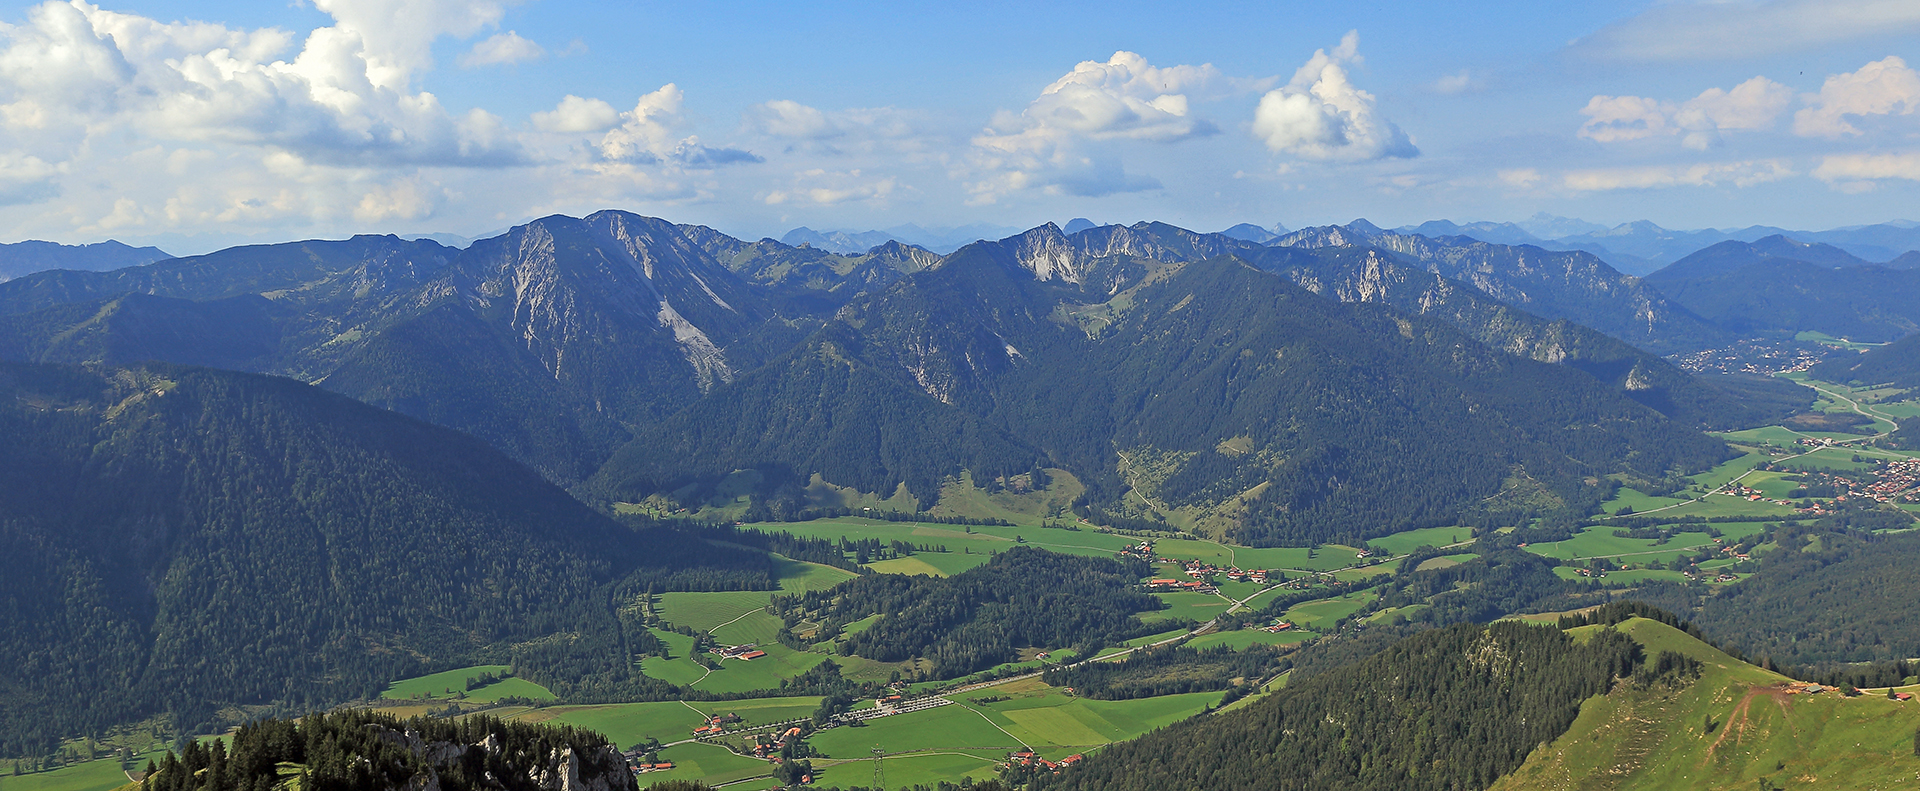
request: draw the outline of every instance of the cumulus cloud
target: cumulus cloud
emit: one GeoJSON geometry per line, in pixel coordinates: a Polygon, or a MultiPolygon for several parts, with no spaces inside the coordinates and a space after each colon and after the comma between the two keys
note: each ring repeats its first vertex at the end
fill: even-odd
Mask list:
{"type": "Polygon", "coordinates": [[[522,37],[512,30],[494,35],[475,44],[460,60],[460,65],[466,68],[473,68],[491,65],[506,65],[539,60],[545,56],[545,50],[536,43],[522,37]]]}
{"type": "Polygon", "coordinates": [[[818,109],[789,100],[775,100],[751,106],[742,118],[749,129],[763,135],[798,140],[822,140],[842,136],[847,130],[843,122],[818,109]]]}
{"type": "Polygon", "coordinates": [[[1628,189],[1652,189],[1688,186],[1708,187],[1727,185],[1746,187],[1780,180],[1796,174],[1786,161],[1777,159],[1730,162],[1572,170],[1562,175],[1562,186],[1576,192],[1606,191],[1628,189]]]}
{"type": "Polygon", "coordinates": [[[565,133],[595,133],[604,132],[620,123],[620,113],[611,105],[603,100],[566,95],[553,111],[532,113],[531,120],[535,127],[543,131],[565,133]]]}
{"type": "Polygon", "coordinates": [[[1682,144],[1688,148],[1704,150],[1720,143],[1722,131],[1771,128],[1793,99],[1791,90],[1776,82],[1757,76],[1728,90],[1712,88],[1685,102],[1676,104],[1638,96],[1594,96],[1580,112],[1588,118],[1579,131],[1579,136],[1604,143],[1633,140],[1665,135],[1681,135],[1682,144]]]}
{"type": "Polygon", "coordinates": [[[1818,93],[1805,96],[1807,106],[1795,114],[1793,131],[1800,136],[1834,138],[1863,134],[1853,121],[1871,116],[1913,115],[1920,108],[1920,75],[1896,55],[1866,65],[1854,72],[1829,76],[1818,93]]]}
{"type": "Polygon", "coordinates": [[[681,136],[690,125],[682,112],[684,93],[674,84],[670,83],[640,98],[633,110],[620,114],[621,124],[605,133],[598,145],[599,153],[608,160],[620,162],[669,163],[690,167],[703,168],[735,163],[764,161],[759,157],[741,149],[707,147],[694,136],[681,136]]]}
{"type": "Polygon", "coordinates": [[[1626,61],[1710,61],[1766,55],[1881,37],[1908,35],[1920,30],[1920,5],[1904,0],[1732,0],[1723,2],[1658,3],[1642,14],[1605,28],[1570,45],[1570,51],[1577,56],[1626,61]]]}
{"type": "Polygon", "coordinates": [[[175,143],[227,143],[278,147],[318,161],[370,165],[406,163],[465,166],[497,166],[524,162],[525,154],[494,116],[481,112],[450,114],[431,93],[410,91],[413,74],[429,64],[428,46],[436,35],[473,29],[499,17],[499,4],[435,2],[403,4],[325,0],[316,5],[336,15],[336,25],[311,31],[293,59],[277,60],[294,38],[280,30],[242,31],[204,23],[164,24],[75,1],[69,3],[47,2],[31,10],[28,24],[6,28],[0,56],[0,90],[9,131],[38,130],[53,144],[77,149],[90,129],[111,125],[175,143]],[[395,25],[410,26],[404,34],[387,29],[395,25]]]}
{"type": "Polygon", "coordinates": [[[1002,194],[1036,188],[1055,194],[1098,196],[1160,188],[1157,179],[1127,173],[1114,153],[1090,151],[1089,144],[1131,141],[1172,143],[1218,133],[1218,127],[1193,113],[1191,103],[1260,89],[1266,82],[1229,78],[1210,64],[1156,67],[1134,52],[1118,51],[1105,62],[1085,61],[1046,87],[1018,114],[1002,112],[972,141],[978,166],[988,173],[968,185],[976,202],[991,202],[1002,194]]]}
{"type": "Polygon", "coordinates": [[[1319,50],[1298,70],[1287,85],[1266,93],[1260,101],[1253,122],[1253,133],[1272,150],[1306,159],[1328,161],[1349,161],[1418,157],[1419,151],[1404,132],[1377,112],[1375,97],[1352,84],[1346,66],[1360,63],[1357,31],[1350,31],[1333,51],[1319,50]]]}
{"type": "Polygon", "coordinates": [[[1920,182],[1920,153],[1899,152],[1874,154],[1856,153],[1826,156],[1812,172],[1813,176],[1844,192],[1855,193],[1869,191],[1875,188],[1880,179],[1900,179],[1920,182]]]}

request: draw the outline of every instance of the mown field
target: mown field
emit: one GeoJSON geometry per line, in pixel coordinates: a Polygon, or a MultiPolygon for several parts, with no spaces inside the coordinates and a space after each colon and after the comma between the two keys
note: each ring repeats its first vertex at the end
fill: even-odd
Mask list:
{"type": "Polygon", "coordinates": [[[398,681],[390,685],[381,697],[389,699],[405,699],[426,698],[440,700],[456,699],[484,703],[510,697],[534,700],[555,700],[556,696],[545,688],[526,679],[506,678],[472,691],[465,691],[467,678],[476,678],[485,672],[498,675],[510,672],[510,667],[505,665],[481,665],[398,681]]]}

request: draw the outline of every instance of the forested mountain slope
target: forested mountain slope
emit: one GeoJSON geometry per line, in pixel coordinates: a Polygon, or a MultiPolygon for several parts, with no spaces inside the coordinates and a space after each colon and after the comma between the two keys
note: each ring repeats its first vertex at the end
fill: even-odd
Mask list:
{"type": "Polygon", "coordinates": [[[584,488],[598,498],[636,499],[755,465],[766,433],[806,417],[809,463],[791,453],[777,458],[792,479],[819,472],[829,481],[890,493],[897,480],[923,499],[971,459],[987,475],[1020,473],[1038,460],[1071,470],[1113,504],[1131,487],[1167,507],[1206,514],[1247,541],[1298,543],[1373,535],[1460,518],[1470,506],[1483,517],[1518,518],[1494,494],[1525,489],[1528,509],[1585,508],[1602,495],[1594,477],[1623,469],[1647,475],[1710,464],[1724,454],[1722,446],[1619,394],[1583,372],[1495,353],[1443,323],[1382,306],[1336,303],[1232,258],[1169,266],[1113,256],[1070,268],[1058,259],[1050,273],[1074,272],[1092,284],[1036,275],[1008,245],[982,244],[963,249],[937,268],[855,303],[780,366],[730,384],[622,451],[584,488]],[[854,391],[868,401],[885,392],[889,405],[827,415],[792,396],[803,393],[837,403],[854,391]],[[921,423],[938,420],[960,441],[941,444],[924,434],[921,423]],[[647,451],[662,448],[689,476],[675,480],[647,451]],[[1108,300],[1110,284],[1137,278],[1139,283],[1108,300]]]}
{"type": "Polygon", "coordinates": [[[1186,721],[1131,742],[1110,746],[1061,776],[1039,778],[1034,788],[1127,791],[1134,789],[1341,789],[1345,791],[1479,790],[1521,765],[1535,746],[1556,738],[1573,723],[1585,699],[1605,692],[1616,677],[1632,675],[1644,660],[1641,646],[1623,636],[1608,633],[1579,644],[1557,629],[1507,622],[1486,626],[1462,625],[1418,634],[1369,659],[1285,687],[1241,711],[1186,721]]]}
{"type": "Polygon", "coordinates": [[[1920,335],[1910,335],[1854,356],[1821,363],[1810,372],[1818,378],[1828,381],[1874,384],[1890,383],[1903,387],[1920,387],[1920,335]]]}
{"type": "Polygon", "coordinates": [[[1749,335],[1788,335],[1805,330],[1816,330],[1840,337],[1869,342],[1891,341],[1920,329],[1920,271],[1865,264],[1846,265],[1845,253],[1820,245],[1763,245],[1756,243],[1728,242],[1702,250],[1648,276],[1647,280],[1681,305],[1732,331],[1749,335]]]}
{"type": "Polygon", "coordinates": [[[1546,319],[1496,299],[1479,290],[1420,267],[1375,247],[1270,247],[1247,254],[1248,260],[1261,268],[1281,273],[1313,292],[1351,302],[1377,302],[1436,318],[1458,327],[1482,343],[1514,355],[1579,369],[1673,419],[1715,429],[1747,428],[1776,418],[1772,411],[1747,405],[1740,398],[1686,373],[1668,361],[1614,337],[1566,319],[1546,319]]]}
{"type": "Polygon", "coordinates": [[[50,739],[170,711],[188,727],[228,704],[285,701],[315,706],[376,692],[388,681],[427,669],[514,658],[516,643],[560,634],[618,645],[625,638],[608,600],[609,585],[643,578],[657,585],[771,586],[765,557],[710,547],[670,531],[638,534],[601,516],[478,440],[286,379],[165,365],[97,368],[0,363],[0,621],[10,626],[0,641],[0,754],[36,753],[50,739]]]}

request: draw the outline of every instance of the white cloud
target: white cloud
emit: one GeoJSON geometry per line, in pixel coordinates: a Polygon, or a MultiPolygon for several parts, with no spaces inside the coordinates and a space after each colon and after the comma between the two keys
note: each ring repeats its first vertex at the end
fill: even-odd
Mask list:
{"type": "Polygon", "coordinates": [[[1795,114],[1793,131],[1800,136],[1834,138],[1863,134],[1861,130],[1849,121],[1849,117],[1911,115],[1920,109],[1920,75],[1896,55],[1867,64],[1855,72],[1829,76],[1819,92],[1805,97],[1808,106],[1795,114]]]}
{"type": "Polygon", "coordinates": [[[475,44],[460,60],[460,65],[466,68],[473,68],[491,65],[506,65],[539,60],[545,56],[545,50],[536,43],[522,37],[512,30],[494,35],[475,44]]]}
{"type": "Polygon", "coordinates": [[[1879,179],[1898,179],[1920,181],[1920,153],[1902,152],[1874,154],[1857,153],[1826,156],[1812,172],[1813,176],[1844,192],[1854,193],[1870,191],[1876,187],[1879,179]]]}
{"type": "Polygon", "coordinates": [[[1137,53],[1119,51],[1105,62],[1085,61],[1049,85],[1018,114],[1001,112],[986,130],[972,139],[977,167],[986,173],[968,184],[974,203],[991,203],[1000,196],[1029,189],[1091,197],[1160,188],[1159,181],[1127,172],[1113,153],[1089,151],[1089,144],[1129,141],[1171,143],[1218,133],[1218,127],[1192,113],[1194,99],[1213,99],[1259,89],[1267,82],[1228,78],[1210,64],[1155,67],[1137,53]]]}
{"type": "Polygon", "coordinates": [[[1627,189],[1652,189],[1688,186],[1707,187],[1727,185],[1746,187],[1780,180],[1796,174],[1785,160],[1767,159],[1717,163],[1701,163],[1685,165],[1663,165],[1575,170],[1564,173],[1561,180],[1564,188],[1577,192],[1607,191],[1627,189]]]}
{"type": "Polygon", "coordinates": [[[1675,104],[1637,96],[1594,96],[1580,112],[1588,118],[1579,131],[1579,136],[1604,143],[1634,140],[1663,135],[1681,134],[1683,146],[1698,150],[1704,150],[1720,143],[1722,131],[1763,129],[1771,127],[1792,101],[1792,92],[1782,84],[1757,76],[1727,90],[1712,88],[1683,103],[1675,104]]]}
{"type": "Polygon", "coordinates": [[[764,135],[797,140],[822,140],[842,136],[847,132],[846,124],[818,109],[789,100],[775,100],[751,106],[743,115],[743,120],[750,129],[764,135]]]}
{"type": "Polygon", "coordinates": [[[1544,176],[1535,168],[1520,168],[1501,170],[1495,173],[1500,182],[1511,187],[1523,189],[1529,189],[1542,182],[1544,176]]]}
{"type": "Polygon", "coordinates": [[[566,95],[554,110],[532,114],[531,120],[535,127],[543,131],[566,133],[595,133],[604,132],[620,123],[620,114],[613,106],[602,100],[566,95]]]}
{"type": "Polygon", "coordinates": [[[42,158],[63,158],[79,149],[94,130],[119,129],[178,144],[234,144],[277,147],[314,160],[348,165],[417,164],[493,166],[521,163],[527,155],[512,137],[500,134],[498,119],[483,113],[450,114],[431,93],[409,91],[413,73],[429,64],[426,47],[442,32],[471,30],[498,17],[498,4],[319,2],[321,9],[337,13],[335,25],[312,31],[291,61],[276,59],[294,39],[282,30],[241,31],[204,23],[170,24],[108,11],[76,0],[71,3],[46,2],[30,11],[28,24],[0,29],[0,102],[10,131],[36,130],[42,158]],[[404,35],[385,28],[394,24],[412,25],[404,35]]]}
{"type": "Polygon", "coordinates": [[[414,177],[399,180],[393,183],[375,185],[365,192],[353,212],[355,219],[364,222],[379,222],[396,219],[417,220],[430,216],[444,197],[444,193],[436,191],[422,183],[421,179],[414,177]]]}
{"type": "Polygon", "coordinates": [[[1435,82],[1434,88],[1437,92],[1450,95],[1463,93],[1478,86],[1479,80],[1466,68],[1455,74],[1444,75],[1435,82]]]}
{"type": "Polygon", "coordinates": [[[606,159],[619,162],[664,163],[700,168],[743,162],[760,162],[761,158],[741,149],[707,147],[694,136],[681,136],[690,124],[681,112],[685,94],[674,84],[670,83],[640,98],[632,111],[620,114],[625,123],[606,132],[598,144],[599,153],[606,159]]]}
{"type": "Polygon", "coordinates": [[[762,198],[769,206],[793,203],[809,203],[817,205],[831,205],[854,201],[882,202],[892,194],[898,185],[896,178],[865,175],[858,169],[842,172],[813,169],[796,174],[793,188],[771,191],[762,198]]]}
{"type": "Polygon", "coordinates": [[[1920,30],[1920,5],[1908,0],[1717,0],[1701,2],[1654,3],[1648,11],[1573,42],[1569,49],[1577,55],[1610,60],[1647,61],[1710,61],[1766,55],[1883,37],[1909,35],[1920,30]]]}
{"type": "Polygon", "coordinates": [[[1420,153],[1408,136],[1393,123],[1377,114],[1374,96],[1352,85],[1345,65],[1359,63],[1357,31],[1350,31],[1333,51],[1319,50],[1296,72],[1289,84],[1265,94],[1260,101],[1253,122],[1253,133],[1272,150],[1311,160],[1346,161],[1415,157],[1420,153]]]}

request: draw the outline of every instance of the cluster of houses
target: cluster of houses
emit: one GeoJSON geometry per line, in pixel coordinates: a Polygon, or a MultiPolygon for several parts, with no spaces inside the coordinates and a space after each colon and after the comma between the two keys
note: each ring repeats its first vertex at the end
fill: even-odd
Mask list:
{"type": "Polygon", "coordinates": [[[744,644],[740,645],[721,647],[716,652],[723,658],[735,658],[748,661],[767,656],[765,651],[757,650],[757,644],[744,644]]]}
{"type": "Polygon", "coordinates": [[[1066,757],[1057,762],[1043,758],[1031,751],[1022,751],[1010,754],[1007,766],[1039,767],[1056,773],[1065,768],[1079,764],[1085,757],[1081,754],[1074,754],[1066,757]]]}
{"type": "Polygon", "coordinates": [[[1757,490],[1738,483],[1730,483],[1717,492],[1725,495],[1743,498],[1749,501],[1758,502],[1766,502],[1778,505],[1788,506],[1792,503],[1787,500],[1766,497],[1764,493],[1757,490]]]}
{"type": "Polygon", "coordinates": [[[1289,622],[1283,621],[1278,621],[1262,628],[1262,631],[1273,633],[1277,633],[1293,629],[1294,625],[1289,622]]]}
{"type": "Polygon", "coordinates": [[[738,714],[729,713],[724,715],[712,715],[708,717],[704,725],[695,728],[692,733],[696,738],[700,737],[720,735],[724,733],[726,725],[741,722],[742,718],[738,714]]]}
{"type": "Polygon", "coordinates": [[[1130,558],[1144,560],[1151,562],[1156,558],[1152,542],[1143,541],[1139,543],[1123,548],[1117,552],[1118,557],[1123,560],[1130,558]]]}
{"type": "Polygon", "coordinates": [[[1600,579],[1605,577],[1605,571],[1583,567],[1575,567],[1574,573],[1582,577],[1596,579],[1600,579]]]}
{"type": "MultiPolygon", "coordinates": [[[[777,735],[763,735],[756,742],[753,748],[755,757],[767,760],[771,763],[778,763],[779,759],[774,753],[783,747],[800,739],[802,731],[798,726],[792,727],[777,735]]],[[[810,783],[810,777],[802,777],[801,784],[810,783]]]]}
{"type": "Polygon", "coordinates": [[[1147,590],[1161,592],[1187,592],[1214,593],[1218,589],[1202,581],[1182,581],[1166,578],[1148,580],[1147,590]]]}
{"type": "Polygon", "coordinates": [[[643,760],[634,759],[630,759],[629,763],[632,770],[636,773],[646,773],[650,772],[670,770],[674,768],[674,764],[670,761],[647,762],[643,760]]]}
{"type": "Polygon", "coordinates": [[[1881,466],[1874,482],[1866,487],[1866,495],[1882,502],[1888,502],[1897,499],[1912,503],[1914,497],[1909,491],[1920,483],[1920,461],[1904,459],[1890,462],[1881,466]]]}

